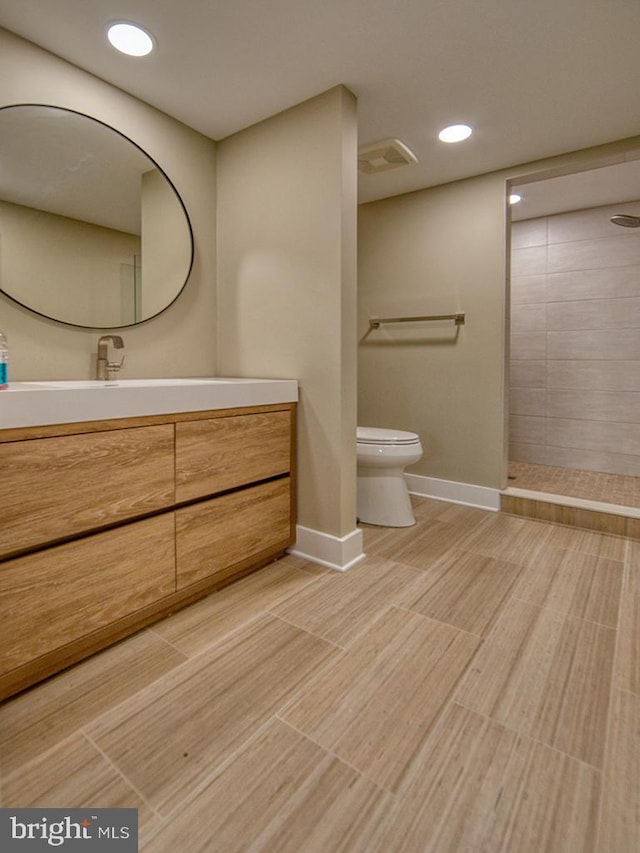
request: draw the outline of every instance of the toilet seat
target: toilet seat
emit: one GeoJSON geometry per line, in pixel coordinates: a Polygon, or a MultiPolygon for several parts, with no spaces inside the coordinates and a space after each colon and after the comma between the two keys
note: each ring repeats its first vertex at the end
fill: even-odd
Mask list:
{"type": "Polygon", "coordinates": [[[420,443],[419,435],[407,431],[357,426],[357,443],[363,445],[407,446],[408,445],[416,445],[420,443]]]}

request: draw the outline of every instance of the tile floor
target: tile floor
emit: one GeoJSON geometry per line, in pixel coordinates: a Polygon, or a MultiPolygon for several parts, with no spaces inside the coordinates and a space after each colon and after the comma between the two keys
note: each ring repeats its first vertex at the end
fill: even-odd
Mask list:
{"type": "Polygon", "coordinates": [[[638,853],[640,839],[640,542],[429,500],[415,500],[417,526],[404,529],[365,528],[366,561],[342,575],[289,556],[178,613],[0,706],[2,806],[126,806],[139,808],[141,852],[250,853],[397,853],[638,853]]]}

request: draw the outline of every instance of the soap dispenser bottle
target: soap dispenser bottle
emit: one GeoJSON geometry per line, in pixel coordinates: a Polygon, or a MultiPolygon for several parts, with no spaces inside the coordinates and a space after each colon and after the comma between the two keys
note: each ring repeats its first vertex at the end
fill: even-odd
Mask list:
{"type": "Polygon", "coordinates": [[[7,340],[5,335],[0,329],[0,390],[8,388],[8,349],[7,340]]]}

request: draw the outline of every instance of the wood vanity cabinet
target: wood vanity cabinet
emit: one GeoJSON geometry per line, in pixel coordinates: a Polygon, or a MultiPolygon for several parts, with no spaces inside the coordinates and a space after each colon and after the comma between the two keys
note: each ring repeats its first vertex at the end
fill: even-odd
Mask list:
{"type": "Polygon", "coordinates": [[[171,506],[174,502],[174,425],[167,424],[0,443],[0,467],[3,483],[2,527],[0,531],[0,554],[4,555],[55,541],[171,506]]]}
{"type": "Polygon", "coordinates": [[[4,486],[2,527],[0,531],[0,700],[106,646],[279,556],[295,539],[295,403],[286,403],[248,408],[186,413],[0,431],[0,466],[4,486]]]}

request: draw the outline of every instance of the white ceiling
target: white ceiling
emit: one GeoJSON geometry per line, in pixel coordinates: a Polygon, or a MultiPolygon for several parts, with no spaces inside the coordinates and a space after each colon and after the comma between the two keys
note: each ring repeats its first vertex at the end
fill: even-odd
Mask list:
{"type": "Polygon", "coordinates": [[[24,37],[151,104],[217,140],[341,83],[358,96],[360,144],[396,136],[413,150],[420,163],[360,179],[360,200],[371,200],[640,134],[640,0],[325,0],[77,0],[0,0],[0,25],[24,37]],[[106,23],[124,19],[144,24],[157,39],[157,51],[142,59],[121,56],[105,40],[106,23]],[[459,145],[440,144],[436,134],[444,125],[462,122],[475,126],[474,136],[459,145]]]}

